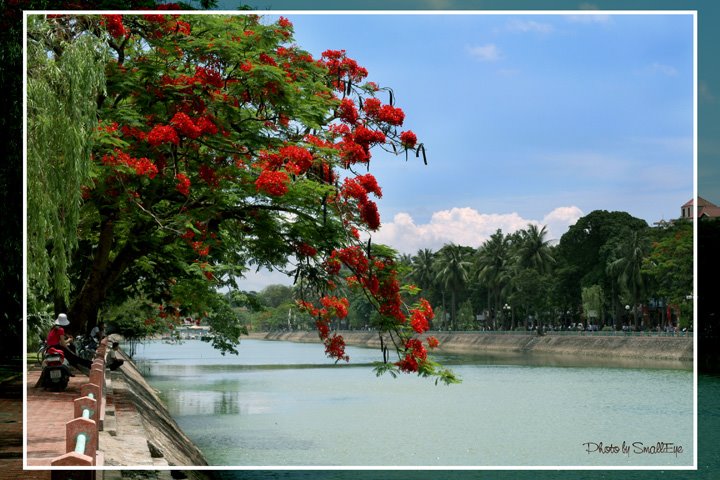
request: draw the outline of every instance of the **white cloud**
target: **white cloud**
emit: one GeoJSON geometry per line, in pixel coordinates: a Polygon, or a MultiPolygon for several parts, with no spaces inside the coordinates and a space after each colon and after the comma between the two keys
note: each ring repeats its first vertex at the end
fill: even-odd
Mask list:
{"type": "Polygon", "coordinates": [[[553,25],[546,23],[539,22],[531,20],[512,20],[505,25],[505,30],[514,33],[526,33],[530,32],[534,33],[547,34],[552,33],[554,29],[553,25]]]}
{"type": "Polygon", "coordinates": [[[471,46],[467,47],[467,50],[470,55],[475,58],[482,61],[497,61],[500,57],[500,52],[498,48],[495,44],[485,44],[487,45],[471,46]]]}
{"type": "Polygon", "coordinates": [[[553,243],[559,241],[561,236],[567,231],[569,227],[573,225],[583,216],[583,212],[576,206],[571,206],[567,207],[558,207],[546,215],[543,219],[541,223],[547,226],[548,234],[546,239],[553,241],[553,243]]]}
{"type": "Polygon", "coordinates": [[[372,236],[375,242],[386,244],[404,253],[415,254],[419,249],[426,248],[437,250],[449,242],[474,247],[478,247],[499,229],[507,234],[526,228],[529,224],[548,225],[548,240],[557,240],[566,232],[568,227],[576,222],[583,214],[579,207],[571,206],[558,208],[549,213],[541,220],[523,218],[518,213],[496,214],[486,214],[469,207],[457,208],[435,212],[428,223],[418,225],[408,213],[398,213],[391,222],[384,223],[379,232],[372,236]]]}

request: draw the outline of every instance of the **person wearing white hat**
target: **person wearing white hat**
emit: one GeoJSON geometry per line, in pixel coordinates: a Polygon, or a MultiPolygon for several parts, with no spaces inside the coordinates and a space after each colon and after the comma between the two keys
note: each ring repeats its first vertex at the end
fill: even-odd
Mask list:
{"type": "Polygon", "coordinates": [[[84,369],[89,371],[92,365],[91,361],[78,356],[67,347],[72,340],[72,336],[66,334],[64,328],[70,324],[66,314],[60,313],[56,319],[52,327],[48,333],[46,341],[48,347],[53,347],[63,351],[68,362],[85,373],[84,369]]]}

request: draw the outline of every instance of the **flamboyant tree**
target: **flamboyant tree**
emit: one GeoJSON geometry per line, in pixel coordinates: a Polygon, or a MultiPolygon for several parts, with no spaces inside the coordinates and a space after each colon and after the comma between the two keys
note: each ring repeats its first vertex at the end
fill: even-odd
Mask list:
{"type": "MultiPolygon", "coordinates": [[[[368,71],[340,50],[327,50],[317,59],[293,43],[293,25],[286,17],[273,21],[254,15],[179,15],[159,14],[34,17],[29,28],[51,61],[63,52],[55,48],[58,42],[76,42],[89,35],[101,39],[110,59],[105,66],[106,90],[96,98],[98,122],[93,132],[89,182],[84,183],[76,254],[70,274],[75,286],[66,309],[76,328],[96,323],[100,309],[131,297],[145,299],[146,324],[170,328],[187,316],[204,319],[215,329],[215,346],[231,352],[242,328],[218,288],[233,287],[246,269],[266,266],[294,274],[301,297],[298,307],[313,316],[329,357],[347,361],[343,337],[330,332],[330,321],[348,314],[347,290],[359,289],[376,310],[374,325],[398,354],[398,361],[387,360],[377,371],[414,372],[451,383],[456,378],[428,358],[428,349],[438,345],[434,338],[421,339],[434,312],[427,300],[405,303],[418,289],[400,285],[393,250],[363,239],[381,226],[375,198],[382,197],[382,189],[369,170],[373,147],[424,158],[424,148],[412,131],[403,129],[404,111],[394,105],[393,92],[367,80],[368,71]]],[[[28,71],[43,67],[42,55],[28,71]]]]}

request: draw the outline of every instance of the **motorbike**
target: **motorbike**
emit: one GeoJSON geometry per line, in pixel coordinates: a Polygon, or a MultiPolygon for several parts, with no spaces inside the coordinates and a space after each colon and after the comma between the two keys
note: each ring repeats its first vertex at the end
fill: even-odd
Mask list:
{"type": "Polygon", "coordinates": [[[50,347],[46,350],[42,363],[42,370],[40,378],[38,382],[39,386],[55,391],[64,391],[68,384],[70,377],[74,375],[71,373],[69,365],[62,350],[50,347]]]}

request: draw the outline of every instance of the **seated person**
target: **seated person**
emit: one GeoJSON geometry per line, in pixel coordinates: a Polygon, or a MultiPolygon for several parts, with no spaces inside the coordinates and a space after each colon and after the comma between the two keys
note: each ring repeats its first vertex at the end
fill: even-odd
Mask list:
{"type": "Polygon", "coordinates": [[[102,339],[105,335],[105,326],[103,321],[99,321],[96,326],[92,329],[90,333],[90,337],[93,343],[94,348],[98,348],[96,347],[99,346],[102,339]]]}
{"type": "Polygon", "coordinates": [[[120,367],[124,363],[124,359],[120,358],[119,347],[119,342],[113,342],[111,350],[107,354],[106,364],[108,368],[113,371],[120,367]]]}
{"type": "Polygon", "coordinates": [[[66,335],[64,327],[70,324],[65,313],[60,313],[55,321],[53,326],[48,333],[46,341],[48,348],[52,347],[62,350],[69,363],[85,373],[91,369],[92,361],[85,359],[79,357],[68,347],[72,341],[72,336],[66,335]]]}

